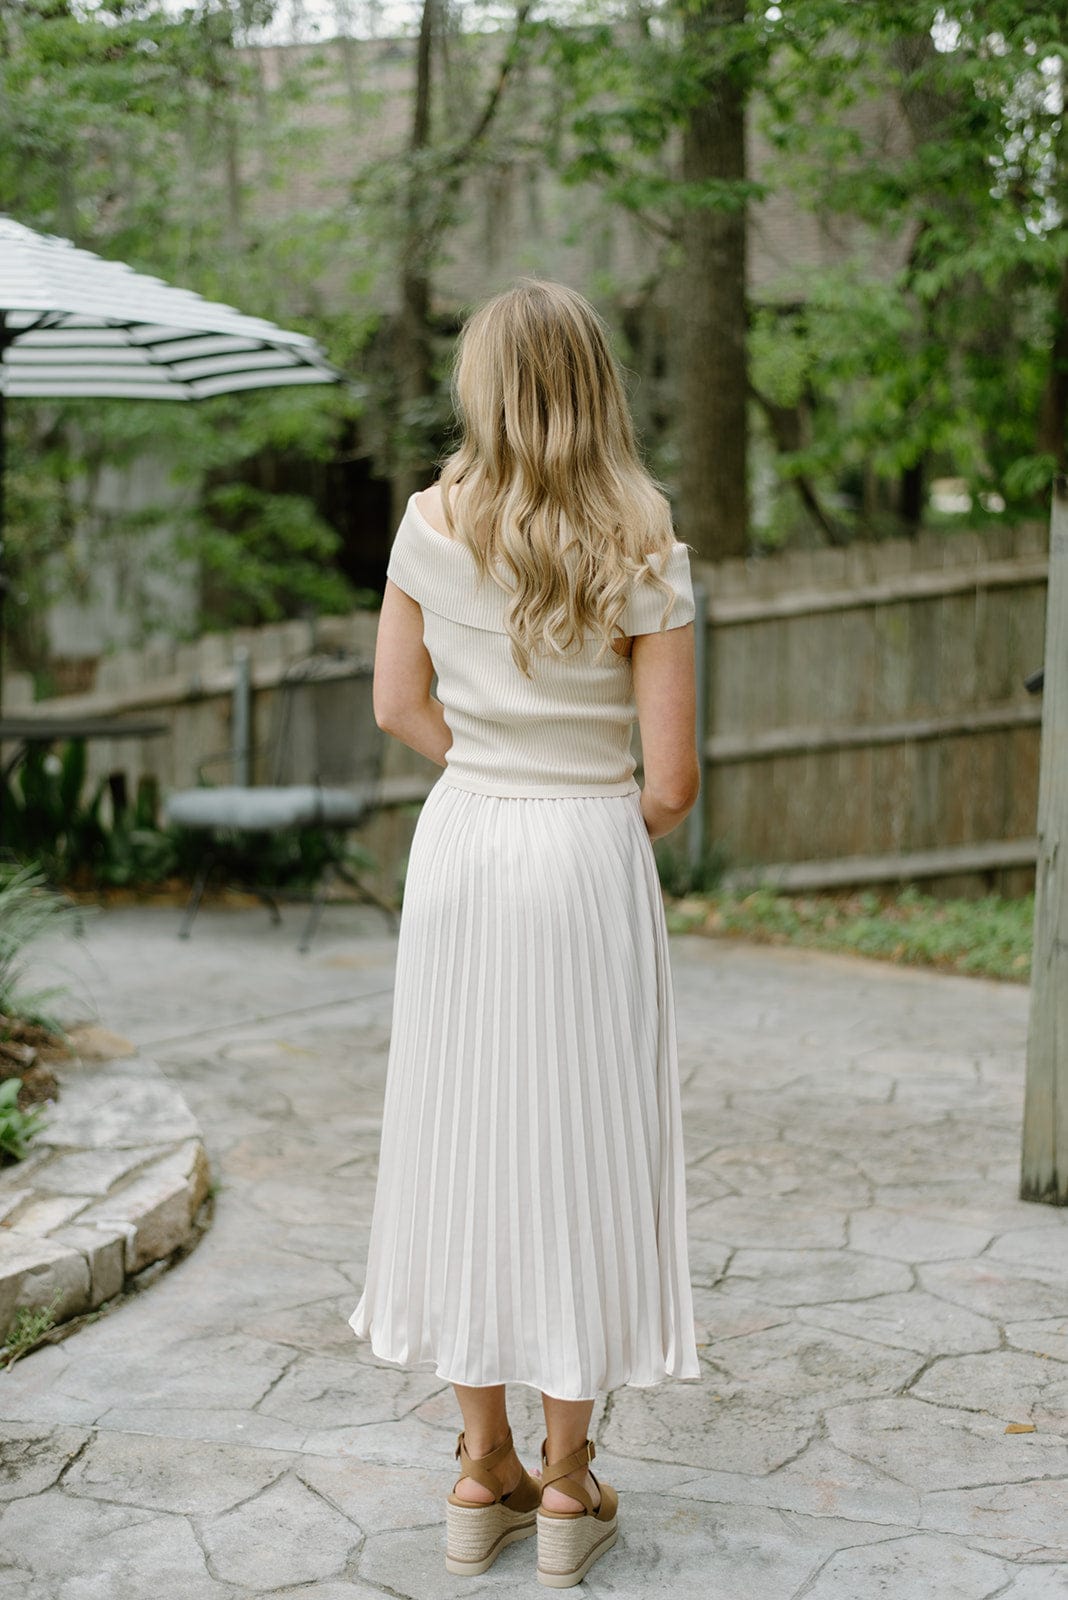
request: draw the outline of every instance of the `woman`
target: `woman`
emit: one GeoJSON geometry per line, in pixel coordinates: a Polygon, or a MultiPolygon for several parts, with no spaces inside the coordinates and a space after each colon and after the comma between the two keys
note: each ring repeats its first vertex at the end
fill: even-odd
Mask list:
{"type": "Polygon", "coordinates": [[[598,1391],[699,1376],[689,1275],[674,1004],[663,905],[651,841],[675,829],[698,799],[692,599],[687,547],[674,539],[668,503],[640,463],[623,389],[603,324],[584,297],[561,285],[527,278],[475,311],[458,340],[453,394],[463,433],[436,486],[411,496],[391,551],[377,639],[373,701],[378,725],[445,768],[423,804],[410,849],[399,940],[379,1168],[364,1290],[349,1325],[384,1360],[433,1371],[454,1384],[464,1426],[456,1446],[462,1474],[448,1498],[446,1564],[451,1572],[484,1572],[508,1542],[538,1532],[538,1579],[555,1588],[574,1585],[615,1540],[617,1494],[589,1470],[591,1412],[598,1391]],[[538,1483],[513,1450],[503,1387],[513,1381],[541,1390],[546,1421],[538,1483]],[[638,788],[630,746],[638,714],[645,786],[638,788]]]}

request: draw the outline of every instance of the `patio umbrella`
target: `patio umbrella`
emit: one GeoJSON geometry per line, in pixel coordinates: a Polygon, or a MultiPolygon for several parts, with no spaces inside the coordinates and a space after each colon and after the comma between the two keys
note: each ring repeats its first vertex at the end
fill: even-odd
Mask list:
{"type": "Polygon", "coordinates": [[[342,381],[344,375],[331,365],[312,339],[136,271],[125,263],[106,260],[59,237],[38,232],[0,214],[0,708],[2,704],[3,606],[6,585],[4,553],[4,410],[7,399],[113,398],[189,401],[242,390],[342,381]]]}

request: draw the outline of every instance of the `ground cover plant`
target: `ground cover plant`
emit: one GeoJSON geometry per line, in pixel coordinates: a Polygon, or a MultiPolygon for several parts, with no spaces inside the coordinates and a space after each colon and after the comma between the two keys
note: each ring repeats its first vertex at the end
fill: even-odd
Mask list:
{"type": "Polygon", "coordinates": [[[764,888],[747,892],[718,889],[668,900],[668,923],[671,931],[741,938],[761,943],[799,946],[855,954],[967,975],[1026,982],[1030,979],[1034,896],[1012,899],[992,895],[977,899],[940,899],[911,886],[897,891],[791,895],[764,888]]]}

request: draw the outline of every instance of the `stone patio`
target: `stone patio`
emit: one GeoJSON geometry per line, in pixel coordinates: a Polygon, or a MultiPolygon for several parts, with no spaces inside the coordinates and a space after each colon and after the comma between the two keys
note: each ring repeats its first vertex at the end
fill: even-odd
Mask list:
{"type": "MultiPolygon", "coordinates": [[[[712,1598],[744,1592],[758,1600],[1065,1600],[1068,1583],[1068,1213],[1017,1200],[1026,990],[828,956],[672,938],[689,1163],[691,1256],[704,1379],[611,1393],[594,1410],[599,1466],[621,1492],[620,1540],[575,1594],[712,1598]]],[[[452,1578],[443,1570],[443,1497],[453,1480],[458,1411],[449,1385],[378,1362],[346,1325],[361,1286],[389,1033],[394,941],[373,908],[331,906],[309,957],[295,954],[299,907],[276,930],[261,910],[202,912],[189,945],[176,941],[177,911],[109,911],[92,922],[84,950],[61,952],[81,1000],[158,1063],[200,1121],[217,1190],[214,1223],[193,1252],[142,1293],[0,1375],[0,1600],[219,1600],[255,1596],[341,1600],[387,1595],[436,1600],[487,1590],[537,1594],[532,1541],[509,1548],[483,1578],[452,1578]]],[[[537,1394],[515,1385],[509,1394],[516,1440],[531,1466],[543,1431],[537,1394]]]]}

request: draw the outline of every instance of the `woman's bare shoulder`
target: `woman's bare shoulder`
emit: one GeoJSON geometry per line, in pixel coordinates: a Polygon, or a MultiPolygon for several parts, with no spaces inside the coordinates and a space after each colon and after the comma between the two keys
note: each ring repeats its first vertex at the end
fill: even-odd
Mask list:
{"type": "Polygon", "coordinates": [[[445,517],[441,494],[440,485],[436,483],[416,494],[415,503],[420,514],[434,529],[445,537],[451,537],[445,523],[445,517]]]}

